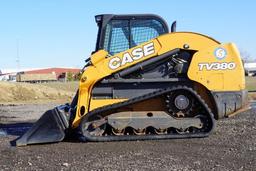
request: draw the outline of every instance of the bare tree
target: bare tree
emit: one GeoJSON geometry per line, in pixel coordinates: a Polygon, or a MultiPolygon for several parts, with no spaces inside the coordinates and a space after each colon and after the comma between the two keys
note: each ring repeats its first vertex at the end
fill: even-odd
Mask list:
{"type": "Polygon", "coordinates": [[[252,62],[256,59],[253,59],[249,53],[245,50],[243,49],[238,50],[240,51],[240,54],[242,58],[244,63],[252,62]]]}

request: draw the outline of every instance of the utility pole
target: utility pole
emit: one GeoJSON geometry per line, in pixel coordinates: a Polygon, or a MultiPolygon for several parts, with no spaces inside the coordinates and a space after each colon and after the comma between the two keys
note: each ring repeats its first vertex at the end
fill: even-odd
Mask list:
{"type": "Polygon", "coordinates": [[[16,56],[17,54],[16,58],[17,70],[18,73],[20,70],[20,62],[19,49],[19,39],[17,39],[16,42],[16,56]]]}

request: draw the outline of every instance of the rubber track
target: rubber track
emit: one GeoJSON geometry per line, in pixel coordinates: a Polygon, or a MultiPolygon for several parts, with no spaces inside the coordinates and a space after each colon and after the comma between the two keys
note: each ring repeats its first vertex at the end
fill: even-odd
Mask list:
{"type": "MultiPolygon", "coordinates": [[[[212,112],[202,98],[192,89],[188,87],[184,86],[179,86],[177,87],[169,88],[160,90],[141,96],[122,102],[109,105],[98,108],[88,113],[83,117],[79,126],[79,130],[78,132],[80,136],[80,140],[83,141],[102,141],[100,142],[109,141],[123,141],[144,140],[148,140],[167,139],[188,138],[199,138],[206,137],[211,133],[215,126],[215,121],[212,112]],[[193,133],[183,134],[176,134],[154,135],[150,135],[152,134],[139,136],[140,135],[127,135],[115,136],[111,135],[105,136],[92,136],[87,132],[83,132],[82,128],[83,126],[88,120],[89,119],[94,116],[99,115],[104,117],[104,112],[105,112],[123,107],[142,101],[146,100],[165,94],[169,92],[177,91],[180,90],[185,90],[190,92],[198,101],[203,106],[207,113],[210,124],[210,127],[208,132],[193,133]]],[[[113,114],[115,113],[110,113],[113,114]]]]}

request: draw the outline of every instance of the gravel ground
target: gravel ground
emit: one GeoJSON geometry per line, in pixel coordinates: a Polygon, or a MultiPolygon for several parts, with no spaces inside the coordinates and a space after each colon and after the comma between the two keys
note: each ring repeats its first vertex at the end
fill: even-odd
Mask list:
{"type": "Polygon", "coordinates": [[[25,130],[19,131],[14,127],[17,125],[26,129],[30,126],[33,121],[37,120],[44,111],[56,105],[57,104],[40,104],[34,105],[26,104],[28,105],[6,106],[4,105],[0,106],[0,129],[0,156],[0,170],[221,170],[255,170],[256,166],[256,108],[231,118],[218,121],[215,132],[209,138],[150,141],[120,142],[95,143],[63,142],[53,144],[26,146],[28,147],[11,147],[9,143],[25,130]],[[8,122],[9,129],[4,128],[8,122]],[[21,124],[13,124],[17,122],[21,124]]]}

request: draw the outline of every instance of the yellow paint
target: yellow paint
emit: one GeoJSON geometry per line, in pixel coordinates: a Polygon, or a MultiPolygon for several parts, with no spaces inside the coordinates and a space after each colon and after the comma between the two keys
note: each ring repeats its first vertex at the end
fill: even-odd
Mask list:
{"type": "Polygon", "coordinates": [[[101,50],[92,55],[92,65],[86,68],[82,75],[79,86],[79,95],[76,116],[72,124],[73,129],[79,125],[81,118],[80,109],[83,105],[86,108],[85,115],[91,110],[105,105],[119,102],[125,99],[92,100],[90,95],[93,87],[96,83],[105,77],[110,75],[123,69],[134,65],[145,60],[156,57],[177,48],[183,49],[184,45],[188,45],[190,50],[196,51],[191,62],[188,73],[188,77],[192,80],[204,85],[208,90],[225,91],[240,90],[245,88],[244,73],[240,57],[236,47],[232,44],[226,44],[222,45],[214,39],[200,34],[188,32],[176,32],[163,35],[159,37],[113,56],[108,57],[107,51],[101,50]],[[227,57],[223,61],[227,62],[232,61],[236,63],[236,69],[228,71],[199,71],[198,67],[198,63],[203,62],[219,62],[214,55],[214,50],[218,47],[224,47],[227,51],[227,57]],[[153,54],[141,58],[125,64],[114,70],[109,68],[109,61],[115,57],[122,58],[123,54],[128,52],[130,55],[133,50],[139,47],[141,48],[145,45],[151,43],[153,41],[155,50],[153,54]]]}
{"type": "Polygon", "coordinates": [[[210,46],[212,46],[220,44],[220,43],[215,40],[211,38],[197,33],[187,32],[173,32],[175,33],[170,33],[165,35],[159,36],[157,39],[161,45],[162,48],[159,51],[159,55],[160,55],[169,51],[173,49],[178,48],[183,49],[183,48],[185,44],[189,45],[189,50],[198,50],[196,51],[202,50],[209,47],[210,46]]]}
{"type": "Polygon", "coordinates": [[[202,84],[203,85],[208,89],[214,91],[239,91],[243,89],[245,89],[245,82],[243,65],[238,51],[235,45],[231,43],[220,45],[209,47],[207,48],[199,51],[195,54],[192,60],[188,71],[188,75],[190,79],[202,84]],[[234,69],[214,70],[207,70],[205,69],[201,71],[199,71],[199,64],[202,63],[206,63],[210,64],[215,63],[235,63],[235,67],[234,69]],[[226,50],[227,54],[225,58],[223,59],[218,59],[214,54],[215,50],[220,47],[226,50]]]}
{"type": "Polygon", "coordinates": [[[95,65],[100,61],[101,61],[106,57],[107,57],[108,54],[109,53],[104,50],[100,50],[96,52],[91,56],[91,61],[93,65],[95,65]]]}
{"type": "Polygon", "coordinates": [[[90,107],[89,111],[91,111],[97,108],[102,107],[106,105],[114,104],[115,103],[122,102],[128,99],[91,99],[90,103],[90,107]]]}
{"type": "Polygon", "coordinates": [[[123,54],[127,52],[131,53],[133,49],[140,47],[142,47],[147,44],[150,42],[148,42],[127,50],[127,51],[119,53],[114,56],[109,57],[105,58],[106,57],[104,53],[97,53],[97,51],[94,55],[94,58],[101,59],[100,61],[96,60],[98,61],[93,65],[86,68],[81,77],[81,79],[79,85],[79,95],[76,114],[75,118],[72,124],[73,129],[74,128],[78,127],[80,120],[82,116],[80,114],[80,107],[84,106],[86,110],[86,113],[90,112],[89,111],[89,104],[91,97],[90,98],[90,93],[95,83],[105,77],[112,74],[113,73],[122,70],[122,69],[133,65],[144,60],[148,59],[157,55],[160,48],[161,48],[157,40],[153,39],[154,40],[149,41],[154,43],[154,49],[155,49],[154,53],[148,56],[142,58],[133,62],[134,63],[128,63],[125,65],[120,67],[115,70],[110,69],[108,65],[109,65],[109,61],[113,58],[117,56],[121,58],[123,54]],[[87,80],[85,81],[82,80],[87,80]]]}

